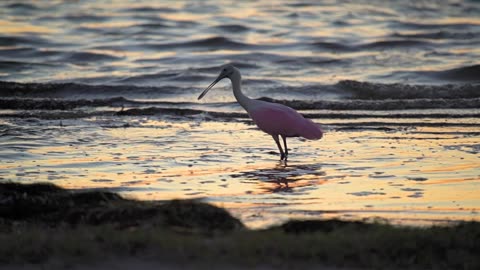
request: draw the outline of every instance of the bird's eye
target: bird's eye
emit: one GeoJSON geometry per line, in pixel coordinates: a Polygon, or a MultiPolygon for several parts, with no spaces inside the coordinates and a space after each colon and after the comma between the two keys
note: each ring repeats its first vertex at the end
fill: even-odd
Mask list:
{"type": "Polygon", "coordinates": [[[224,69],[222,70],[225,72],[228,70],[224,69]]]}

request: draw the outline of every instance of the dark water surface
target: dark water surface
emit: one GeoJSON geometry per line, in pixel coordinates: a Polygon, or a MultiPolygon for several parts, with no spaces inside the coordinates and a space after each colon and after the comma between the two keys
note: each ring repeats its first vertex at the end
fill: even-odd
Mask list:
{"type": "Polygon", "coordinates": [[[0,180],[48,181],[74,188],[108,188],[145,199],[200,198],[227,207],[251,226],[260,226],[292,217],[338,216],[348,218],[379,216],[394,220],[411,220],[416,223],[479,218],[480,197],[472,192],[479,188],[480,113],[480,1],[140,1],[1,1],[0,9],[0,180]],[[236,104],[228,81],[221,82],[200,103],[195,98],[217,75],[219,66],[230,62],[242,71],[244,92],[251,97],[289,105],[325,127],[327,134],[321,142],[291,140],[291,163],[277,165],[274,142],[252,126],[247,114],[236,104]]]}

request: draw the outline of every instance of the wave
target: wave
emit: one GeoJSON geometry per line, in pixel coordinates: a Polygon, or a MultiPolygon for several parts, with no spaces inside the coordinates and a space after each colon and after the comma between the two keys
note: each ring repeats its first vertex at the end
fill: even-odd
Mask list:
{"type": "Polygon", "coordinates": [[[121,85],[117,86],[113,85],[91,85],[75,83],[21,83],[0,81],[0,97],[45,98],[75,99],[82,98],[92,98],[115,97],[121,96],[130,97],[152,97],[173,94],[181,92],[183,88],[172,86],[155,87],[141,86],[121,85]]]}
{"type": "Polygon", "coordinates": [[[394,39],[392,40],[389,39],[385,40],[380,40],[366,43],[350,44],[345,44],[333,42],[327,42],[321,41],[310,43],[310,46],[320,49],[324,50],[339,51],[343,51],[347,52],[352,51],[358,51],[376,49],[385,49],[408,48],[422,48],[428,46],[433,47],[433,43],[424,40],[412,39],[394,39]]]}
{"type": "MultiPolygon", "coordinates": [[[[236,67],[242,69],[256,69],[260,67],[257,64],[253,63],[236,61],[232,61],[227,63],[233,65],[236,67]]],[[[194,68],[190,68],[189,70],[197,72],[201,72],[214,73],[218,72],[221,66],[215,65],[211,66],[205,66],[194,68]]]]}
{"type": "MultiPolygon", "coordinates": [[[[51,57],[56,56],[61,53],[60,51],[52,50],[39,50],[34,48],[28,47],[6,47],[8,48],[4,48],[0,49],[0,56],[4,58],[5,59],[14,59],[18,61],[18,59],[26,59],[31,60],[32,58],[51,57]]],[[[42,64],[48,65],[48,62],[44,63],[42,64]]]]}
{"type": "MultiPolygon", "coordinates": [[[[258,92],[268,94],[277,93],[284,96],[286,92],[291,99],[299,99],[307,97],[317,97],[318,101],[313,102],[333,103],[342,101],[346,104],[352,99],[359,104],[363,100],[365,104],[371,101],[384,101],[384,104],[398,104],[400,109],[401,103],[410,108],[417,106],[427,106],[433,109],[434,103],[438,103],[439,108],[456,107],[461,106],[453,100],[471,99],[472,103],[465,101],[466,106],[473,109],[476,99],[480,98],[480,84],[415,85],[397,83],[389,84],[344,80],[332,85],[315,84],[295,86],[288,86],[271,80],[249,79],[244,81],[245,85],[256,85],[258,92]],[[327,96],[337,96],[332,100],[322,100],[327,96]],[[435,101],[430,105],[426,104],[430,101],[435,101]]],[[[145,80],[157,80],[171,82],[194,82],[208,79],[207,77],[196,73],[171,71],[162,73],[140,75],[123,78],[114,78],[120,85],[94,85],[74,83],[21,83],[0,81],[0,97],[47,98],[62,98],[67,99],[90,98],[110,98],[122,96],[130,99],[162,97],[174,94],[180,95],[187,94],[197,94],[198,89],[194,89],[189,86],[185,87],[166,85],[154,87],[150,86],[141,86],[123,85],[127,83],[145,82],[145,80]]],[[[474,77],[480,66],[468,67],[443,71],[444,76],[457,76],[457,78],[467,78],[474,77]]],[[[7,63],[8,67],[12,67],[12,63],[7,63]]],[[[22,64],[17,68],[22,68],[22,64]]]]}
{"type": "Polygon", "coordinates": [[[51,43],[52,42],[44,38],[39,37],[35,35],[19,36],[9,35],[7,36],[0,36],[0,46],[5,46],[26,45],[46,45],[51,43]]]}
{"type": "MultiPolygon", "coordinates": [[[[263,68],[262,62],[270,62],[274,65],[281,65],[289,69],[300,67],[305,67],[305,65],[318,66],[324,66],[328,64],[339,64],[350,62],[346,59],[322,56],[299,56],[283,55],[274,53],[256,52],[247,52],[249,53],[228,54],[229,63],[232,64],[238,68],[242,69],[263,68]],[[262,61],[258,61],[260,58],[262,61]]],[[[221,65],[217,66],[209,66],[205,68],[194,69],[196,70],[217,73],[221,65]]],[[[214,61],[218,59],[211,59],[214,61]]]]}
{"type": "Polygon", "coordinates": [[[448,79],[459,81],[475,81],[480,82],[480,65],[472,65],[474,66],[469,66],[456,68],[448,70],[436,72],[437,73],[433,73],[434,76],[441,77],[448,79]]]}
{"type": "Polygon", "coordinates": [[[393,29],[394,28],[398,28],[398,27],[402,28],[418,30],[419,29],[442,29],[463,30],[480,26],[480,24],[476,23],[473,21],[470,23],[459,22],[443,23],[422,23],[407,21],[393,21],[390,23],[394,25],[393,29]]]}
{"type": "MultiPolygon", "coordinates": [[[[396,71],[380,76],[374,76],[380,78],[395,78],[398,80],[403,80],[411,78],[415,78],[417,80],[422,79],[438,81],[449,82],[474,83],[472,84],[480,83],[480,65],[474,65],[470,66],[460,67],[444,70],[422,71],[396,71]]],[[[478,87],[473,86],[472,91],[478,91],[478,87]]],[[[464,94],[464,90],[468,90],[469,89],[460,90],[460,94],[464,94]]],[[[467,86],[468,89],[471,86],[467,86]]]]}
{"type": "MultiPolygon", "coordinates": [[[[386,111],[434,109],[476,109],[480,108],[480,98],[456,99],[423,99],[401,100],[349,100],[325,101],[319,100],[315,101],[305,100],[280,100],[263,97],[258,99],[260,100],[282,104],[293,108],[300,111],[329,110],[332,111],[386,111]]],[[[0,109],[15,110],[71,110],[82,107],[135,107],[131,113],[133,114],[140,113],[151,114],[152,111],[159,110],[169,110],[173,107],[187,110],[195,114],[201,113],[203,110],[191,110],[192,106],[201,107],[210,107],[217,108],[221,105],[232,106],[235,102],[217,104],[202,104],[190,102],[143,101],[131,100],[121,97],[115,97],[103,99],[82,99],[72,100],[45,98],[0,98],[0,109]],[[146,106],[157,106],[146,110],[146,106]]],[[[437,115],[445,115],[443,114],[437,113],[437,115]]],[[[477,115],[473,112],[472,116],[477,115]]]]}
{"type": "Polygon", "coordinates": [[[425,39],[431,39],[435,40],[442,39],[463,39],[467,40],[479,37],[479,33],[467,31],[468,32],[449,31],[441,30],[439,31],[428,32],[414,33],[395,33],[391,35],[392,37],[397,38],[402,38],[425,39]]]}
{"type": "MultiPolygon", "coordinates": [[[[465,113],[459,114],[437,113],[388,113],[378,114],[358,113],[350,111],[348,112],[338,112],[318,113],[304,112],[301,114],[308,118],[319,119],[343,119],[372,118],[379,119],[383,118],[394,119],[402,118],[407,119],[417,119],[426,118],[433,119],[440,118],[438,119],[453,118],[475,118],[480,116],[480,113],[465,113]]],[[[246,119],[250,116],[245,112],[230,112],[208,111],[195,109],[175,108],[147,107],[149,108],[135,108],[119,111],[114,114],[124,116],[155,115],[163,115],[167,114],[172,115],[183,116],[200,115],[209,116],[217,118],[239,118],[246,119]]],[[[474,125],[480,125],[480,123],[478,123],[474,125]]]]}
{"type": "Polygon", "coordinates": [[[405,48],[410,47],[417,48],[427,46],[433,46],[433,44],[429,42],[425,41],[408,39],[402,39],[400,40],[382,40],[364,44],[359,45],[355,46],[359,49],[382,49],[401,48],[405,48]]]}
{"type": "Polygon", "coordinates": [[[215,26],[215,28],[226,32],[229,33],[235,32],[236,33],[241,32],[245,32],[250,30],[250,28],[239,24],[221,24],[223,25],[219,25],[215,26]]]}
{"type": "Polygon", "coordinates": [[[149,74],[145,74],[134,76],[132,76],[118,80],[117,82],[122,83],[129,83],[133,84],[138,83],[143,83],[150,80],[162,80],[172,78],[176,78],[180,76],[180,72],[165,72],[161,73],[149,74]]]}
{"type": "Polygon", "coordinates": [[[310,43],[311,46],[321,49],[337,51],[351,51],[356,49],[352,46],[346,45],[341,43],[333,42],[318,41],[316,42],[310,43]]]}
{"type": "MultiPolygon", "coordinates": [[[[390,113],[386,112],[371,114],[371,113],[348,111],[342,111],[340,112],[301,112],[306,118],[313,119],[320,119],[328,120],[328,128],[340,130],[375,129],[389,131],[413,126],[420,127],[480,127],[480,123],[471,121],[471,119],[480,117],[480,113],[390,113]],[[456,119],[452,121],[446,121],[446,119],[456,119]]],[[[247,112],[230,112],[208,111],[199,109],[152,107],[123,109],[123,108],[116,110],[44,110],[0,111],[0,118],[7,118],[51,120],[78,119],[96,117],[109,117],[115,119],[118,124],[109,124],[104,127],[113,128],[123,128],[133,126],[128,122],[122,121],[120,117],[139,117],[152,116],[170,119],[178,119],[178,117],[189,119],[195,119],[203,121],[213,121],[240,122],[251,123],[247,112]]],[[[461,131],[454,134],[478,134],[478,132],[472,131],[461,132],[461,131]]],[[[132,125],[136,126],[135,121],[132,125]]]]}
{"type": "Polygon", "coordinates": [[[208,79],[210,78],[205,76],[199,75],[191,74],[187,72],[169,72],[167,73],[163,72],[161,73],[149,74],[145,74],[136,76],[132,76],[119,80],[115,80],[115,83],[127,83],[132,84],[145,85],[157,83],[160,81],[185,82],[196,82],[208,79]]]}
{"type": "Polygon", "coordinates": [[[178,11],[172,8],[162,7],[140,6],[142,7],[138,7],[126,8],[122,10],[122,11],[134,13],[173,13],[178,11]]]}
{"type": "Polygon", "coordinates": [[[109,20],[110,18],[109,16],[101,15],[96,15],[84,13],[76,13],[74,14],[70,14],[63,16],[63,19],[74,23],[93,22],[100,22],[109,20]]]}
{"type": "Polygon", "coordinates": [[[396,99],[392,100],[392,99],[377,101],[379,100],[353,100],[331,101],[313,101],[291,100],[278,100],[264,97],[259,99],[261,100],[283,104],[298,110],[317,110],[321,109],[330,110],[368,110],[366,111],[375,110],[398,110],[421,109],[442,109],[465,108],[480,108],[480,98],[456,99],[396,99]]]}
{"type": "Polygon", "coordinates": [[[38,8],[38,7],[32,4],[28,3],[13,3],[5,6],[6,8],[17,9],[35,10],[39,9],[38,8]]]}
{"type": "Polygon", "coordinates": [[[306,64],[312,65],[315,66],[324,66],[328,64],[337,64],[341,62],[347,62],[347,60],[338,59],[327,57],[313,57],[315,56],[307,57],[288,57],[284,56],[286,57],[279,57],[279,59],[275,61],[277,63],[281,65],[286,65],[290,67],[293,65],[302,66],[306,64]]]}
{"type": "Polygon", "coordinates": [[[51,99],[36,99],[14,98],[0,99],[0,109],[19,110],[71,110],[80,107],[99,107],[106,106],[115,107],[122,106],[125,104],[135,104],[135,101],[130,101],[122,97],[115,97],[117,98],[103,99],[97,99],[89,100],[85,99],[75,100],[51,99]]]}
{"type": "MultiPolygon", "coordinates": [[[[15,60],[9,62],[15,63],[23,63],[26,65],[32,65],[30,68],[36,68],[33,65],[49,66],[51,67],[55,65],[62,65],[66,63],[76,64],[97,63],[99,62],[116,61],[123,59],[109,54],[80,51],[43,50],[41,50],[29,47],[8,47],[6,48],[0,49],[0,58],[15,60]],[[44,58],[49,58],[49,61],[43,61],[44,58]]],[[[9,61],[0,60],[5,66],[9,61]]]]}
{"type": "Polygon", "coordinates": [[[30,69],[34,67],[49,67],[53,66],[50,64],[40,63],[21,61],[4,61],[0,60],[0,70],[13,71],[18,71],[26,69],[30,69]]]}
{"type": "Polygon", "coordinates": [[[148,23],[145,23],[137,24],[129,28],[135,27],[136,28],[156,29],[159,29],[168,27],[170,26],[165,23],[159,22],[152,22],[148,23]]]}
{"type": "Polygon", "coordinates": [[[94,62],[107,61],[112,61],[122,59],[119,57],[113,56],[111,55],[98,53],[84,52],[77,52],[73,51],[75,52],[67,52],[63,54],[62,59],[69,62],[76,63],[94,62]]]}
{"type": "Polygon", "coordinates": [[[171,49],[181,47],[205,47],[210,49],[214,48],[217,49],[222,48],[229,49],[250,48],[256,46],[256,45],[245,43],[234,41],[228,38],[221,36],[217,36],[213,37],[185,42],[170,43],[150,44],[145,44],[145,46],[154,49],[171,49]]]}
{"type": "MultiPolygon", "coordinates": [[[[430,100],[438,100],[441,105],[443,99],[448,100],[457,99],[480,98],[480,84],[456,84],[434,85],[423,85],[396,83],[392,83],[388,84],[384,83],[364,82],[352,80],[342,80],[333,85],[311,84],[297,86],[275,85],[275,81],[269,83],[275,87],[270,86],[267,90],[261,92],[273,93],[285,96],[285,92],[295,100],[295,96],[304,97],[310,96],[319,99],[327,97],[335,97],[332,99],[351,100],[365,100],[386,101],[396,100],[396,101],[421,99],[430,100]]],[[[254,81],[246,80],[246,83],[254,81]]]]}
{"type": "MultiPolygon", "coordinates": [[[[352,94],[351,98],[356,99],[372,99],[376,100],[399,99],[450,99],[473,98],[480,98],[480,85],[464,84],[432,85],[413,85],[397,83],[389,84],[378,83],[362,82],[351,80],[342,80],[337,85],[338,87],[352,94]]],[[[470,75],[472,72],[468,67],[465,72],[470,75]]],[[[454,70],[455,73],[461,72],[464,68],[459,71],[454,70]]],[[[449,73],[449,71],[444,71],[445,73],[449,73]]]]}

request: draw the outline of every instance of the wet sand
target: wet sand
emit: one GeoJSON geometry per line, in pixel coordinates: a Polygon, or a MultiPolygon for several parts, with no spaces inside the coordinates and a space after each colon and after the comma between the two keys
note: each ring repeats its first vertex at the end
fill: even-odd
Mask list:
{"type": "MultiPolygon", "coordinates": [[[[28,265],[9,265],[9,269],[14,270],[35,270],[40,268],[38,267],[48,267],[48,269],[59,269],[86,270],[84,269],[97,270],[111,269],[122,270],[133,270],[137,269],[148,270],[161,270],[180,269],[184,270],[203,269],[212,269],[216,270],[225,269],[239,270],[243,269],[264,270],[287,269],[293,269],[289,266],[274,266],[266,265],[244,266],[240,266],[226,263],[222,264],[200,263],[190,263],[186,262],[180,263],[168,263],[151,260],[141,260],[133,258],[128,259],[124,258],[115,258],[115,259],[99,262],[76,265],[65,265],[59,262],[43,265],[41,266],[33,264],[28,265]]],[[[309,265],[298,263],[296,267],[301,267],[301,269],[334,270],[352,270],[359,269],[361,268],[343,267],[337,267],[325,266],[320,264],[316,265],[309,265]]]]}

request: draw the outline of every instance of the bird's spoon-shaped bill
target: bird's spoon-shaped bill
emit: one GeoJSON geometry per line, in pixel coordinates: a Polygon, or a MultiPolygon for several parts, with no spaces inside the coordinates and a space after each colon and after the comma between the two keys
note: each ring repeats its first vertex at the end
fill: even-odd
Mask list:
{"type": "Polygon", "coordinates": [[[199,100],[204,97],[209,90],[217,83],[225,77],[221,75],[219,75],[203,92],[199,95],[198,100],[199,100]]]}

